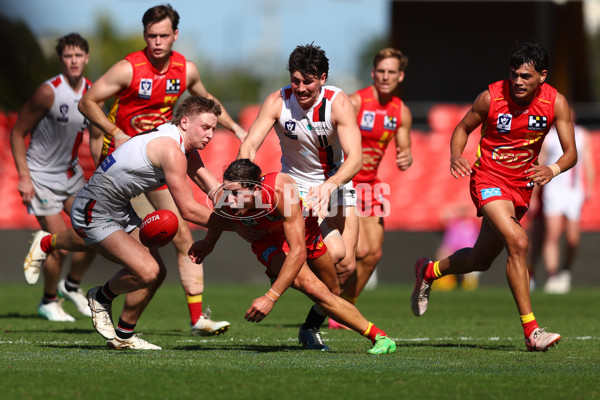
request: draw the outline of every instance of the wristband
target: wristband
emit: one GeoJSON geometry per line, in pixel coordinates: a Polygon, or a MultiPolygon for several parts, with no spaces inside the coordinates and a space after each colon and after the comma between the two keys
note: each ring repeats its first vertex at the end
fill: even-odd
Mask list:
{"type": "Polygon", "coordinates": [[[549,167],[552,171],[553,175],[553,177],[555,177],[562,172],[558,164],[554,163],[554,164],[549,165],[549,167]]]}
{"type": "Polygon", "coordinates": [[[277,299],[273,299],[269,294],[269,292],[267,292],[266,291],[265,296],[274,303],[278,300],[277,299]]]}

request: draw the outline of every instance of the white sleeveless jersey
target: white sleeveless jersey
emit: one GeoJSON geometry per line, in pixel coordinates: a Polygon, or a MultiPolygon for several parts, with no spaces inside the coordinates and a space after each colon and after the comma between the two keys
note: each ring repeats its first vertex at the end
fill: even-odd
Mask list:
{"type": "Polygon", "coordinates": [[[49,111],[36,126],[31,136],[31,140],[26,155],[27,163],[30,170],[34,172],[54,173],[66,173],[71,177],[78,166],[78,150],[83,138],[83,131],[90,124],[78,110],[78,103],[82,96],[91,86],[91,82],[85,78],[82,87],[78,92],[74,92],[64,75],[60,74],[44,82],[54,89],[54,101],[49,111]]]}
{"type": "Polygon", "coordinates": [[[157,128],[133,137],[120,146],[103,161],[78,196],[79,198],[93,199],[102,204],[108,204],[115,210],[121,209],[129,204],[130,199],[143,193],[157,188],[165,184],[164,170],[155,167],[148,158],[146,149],[149,142],[160,137],[170,137],[180,145],[181,151],[185,154],[183,140],[177,127],[170,123],[165,123],[157,128]]]}
{"type": "MultiPolygon", "coordinates": [[[[583,190],[584,166],[584,132],[582,127],[574,125],[575,131],[575,141],[577,149],[578,161],[576,165],[567,171],[560,174],[552,179],[546,186],[566,188],[576,190],[583,190]]],[[[555,163],[563,153],[556,129],[553,126],[547,135],[543,144],[547,157],[546,166],[555,163]]]]}
{"type": "Polygon", "coordinates": [[[332,122],[331,113],[332,102],[341,89],[333,86],[324,86],[315,105],[308,110],[304,110],[298,103],[292,91],[290,85],[281,89],[283,103],[280,117],[274,127],[279,138],[282,152],[282,172],[289,174],[297,183],[300,190],[307,190],[322,183],[337,172],[344,159],[344,154],[340,145],[337,131],[332,122]]]}

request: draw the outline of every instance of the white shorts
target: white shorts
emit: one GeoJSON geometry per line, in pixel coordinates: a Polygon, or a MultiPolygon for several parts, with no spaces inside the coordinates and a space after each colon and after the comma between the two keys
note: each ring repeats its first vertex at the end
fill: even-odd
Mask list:
{"type": "Polygon", "coordinates": [[[76,233],[83,238],[86,245],[98,243],[113,233],[119,230],[129,233],[141,224],[142,220],[136,213],[129,202],[126,208],[118,210],[113,209],[108,205],[101,204],[92,199],[77,197],[73,204],[71,215],[71,222],[76,233]]]}
{"type": "MultiPolygon", "coordinates": [[[[349,207],[355,207],[357,202],[356,192],[353,186],[353,182],[350,181],[336,191],[332,193],[330,201],[330,210],[334,207],[340,206],[349,207]]],[[[308,195],[309,189],[299,187],[299,196],[304,203],[306,203],[306,196],[308,195]]]]}
{"type": "Polygon", "coordinates": [[[30,171],[30,175],[32,180],[35,192],[35,196],[32,198],[31,203],[28,207],[28,213],[37,216],[59,215],[64,208],[64,204],[67,199],[76,196],[81,190],[86,182],[84,177],[82,168],[78,165],[75,171],[75,175],[69,178],[66,173],[52,174],[42,172],[30,171]]]}
{"type": "Polygon", "coordinates": [[[580,220],[581,213],[584,201],[584,194],[582,190],[579,190],[565,187],[561,185],[547,185],[543,187],[543,211],[545,216],[551,216],[564,215],[568,220],[576,222],[580,220]]]}

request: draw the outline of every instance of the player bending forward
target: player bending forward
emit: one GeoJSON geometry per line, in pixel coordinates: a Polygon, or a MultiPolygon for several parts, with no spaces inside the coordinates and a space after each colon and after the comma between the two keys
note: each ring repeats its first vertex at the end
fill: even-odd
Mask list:
{"type": "Polygon", "coordinates": [[[305,224],[297,186],[293,179],[285,173],[270,173],[263,176],[259,167],[247,159],[240,159],[233,162],[224,173],[223,194],[216,203],[217,211],[223,218],[219,228],[210,227],[204,239],[193,244],[189,252],[191,260],[199,264],[212,251],[223,230],[232,230],[231,225],[240,224],[265,233],[260,239],[252,241],[252,250],[262,264],[266,266],[266,272],[273,284],[266,294],[254,300],[244,316],[248,322],[260,322],[269,314],[277,300],[290,286],[302,292],[315,302],[299,332],[299,341],[306,349],[329,350],[328,346],[322,343],[319,330],[326,316],[331,317],[371,340],[374,346],[367,353],[374,354],[394,353],[397,347],[386,333],[364,318],[355,306],[338,296],[334,295],[317,275],[322,271],[333,271],[333,265],[319,230],[316,217],[308,217],[305,224]]]}

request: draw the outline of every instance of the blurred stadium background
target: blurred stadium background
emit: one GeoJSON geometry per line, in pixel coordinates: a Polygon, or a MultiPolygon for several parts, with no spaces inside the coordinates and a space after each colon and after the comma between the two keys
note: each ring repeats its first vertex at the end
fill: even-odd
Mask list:
{"type": "MultiPolygon", "coordinates": [[[[366,38],[354,76],[330,77],[329,82],[342,88],[349,93],[370,83],[369,74],[373,54],[383,46],[391,45],[404,51],[410,58],[406,81],[402,84],[399,94],[412,110],[414,118],[412,137],[414,163],[408,172],[400,173],[394,165],[394,149],[388,149],[380,171],[381,181],[391,184],[391,215],[385,220],[387,232],[383,259],[379,268],[380,280],[387,282],[411,282],[413,261],[424,255],[433,257],[442,237],[442,215],[449,206],[467,204],[474,213],[468,194],[468,180],[453,180],[448,171],[449,140],[454,127],[468,109],[473,99],[493,81],[507,77],[509,52],[515,40],[535,38],[547,48],[551,55],[549,82],[567,97],[575,108],[580,124],[591,130],[596,171],[600,171],[600,82],[599,1],[523,1],[517,2],[389,1],[389,30],[383,37],[366,38]]],[[[10,150],[9,135],[19,110],[38,84],[60,71],[53,49],[55,38],[69,32],[58,32],[54,36],[37,37],[25,22],[7,18],[0,9],[0,29],[9,39],[5,50],[11,57],[2,61],[0,77],[0,211],[0,282],[22,282],[22,261],[28,246],[29,234],[39,228],[36,219],[27,214],[16,189],[18,178],[10,150]]],[[[246,129],[252,121],[265,94],[286,84],[285,60],[279,63],[278,75],[263,76],[244,69],[243,64],[217,69],[183,50],[185,55],[198,64],[207,88],[224,103],[246,129]]],[[[207,261],[205,270],[207,282],[248,281],[263,281],[264,277],[248,246],[233,235],[227,235],[207,261]]],[[[80,32],[89,39],[93,53],[86,75],[93,80],[99,77],[108,67],[128,53],[144,46],[141,35],[119,36],[108,19],[100,18],[94,32],[80,32]]],[[[584,205],[582,221],[583,238],[574,271],[574,285],[600,285],[600,270],[595,268],[600,240],[600,197],[595,197],[584,205]]],[[[229,132],[219,131],[203,155],[208,168],[218,176],[237,153],[239,143],[229,132]]],[[[276,136],[270,136],[256,158],[264,171],[279,170],[279,152],[276,136]]],[[[115,266],[99,257],[85,279],[89,282],[104,280],[115,266]]],[[[505,259],[501,255],[492,270],[481,277],[481,284],[505,284],[503,263],[505,259]]],[[[94,171],[86,141],[80,151],[80,161],[88,176],[94,171]]],[[[474,159],[478,137],[472,137],[465,153],[474,159]]],[[[166,248],[163,255],[167,261],[173,260],[172,249],[166,248]]],[[[150,2],[140,5],[140,17],[145,9],[159,3],[150,2]]],[[[169,280],[177,281],[176,268],[171,268],[169,280]]],[[[198,201],[205,202],[205,196],[199,190],[195,190],[198,201]]],[[[600,181],[597,177],[594,193],[600,193],[600,181]]],[[[543,282],[543,266],[537,265],[543,282]]],[[[345,1],[339,1],[341,14],[345,1]]],[[[202,237],[202,231],[195,231],[195,236],[202,237]]]]}

